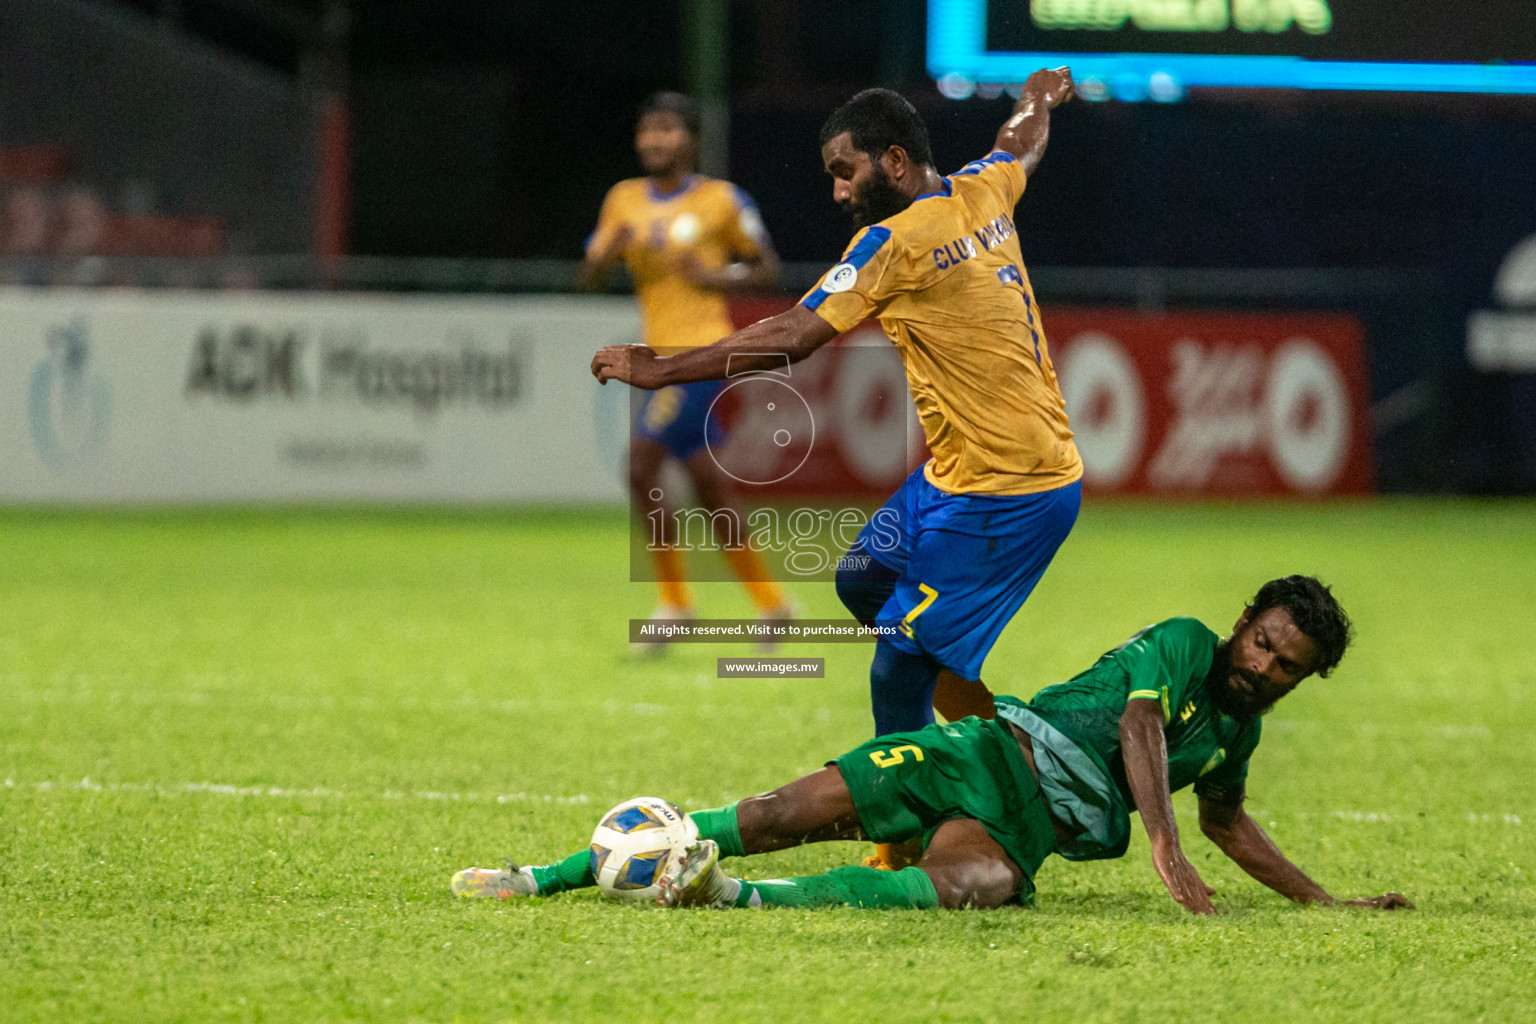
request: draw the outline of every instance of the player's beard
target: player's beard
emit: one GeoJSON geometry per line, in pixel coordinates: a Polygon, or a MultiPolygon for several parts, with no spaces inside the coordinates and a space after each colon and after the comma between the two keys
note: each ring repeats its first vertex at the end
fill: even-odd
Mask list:
{"type": "Polygon", "coordinates": [[[872,169],[872,176],[848,199],[839,204],[852,220],[856,231],[874,224],[905,210],[911,203],[911,199],[894,185],[879,165],[875,164],[872,169]]]}
{"type": "Polygon", "coordinates": [[[1206,677],[1206,689],[1213,703],[1222,714],[1239,719],[1252,719],[1266,714],[1274,706],[1275,700],[1266,701],[1260,696],[1264,691],[1264,682],[1248,673],[1238,672],[1254,689],[1254,695],[1250,697],[1232,688],[1230,678],[1234,671],[1231,655],[1231,640],[1219,644],[1214,654],[1212,666],[1206,677]]]}

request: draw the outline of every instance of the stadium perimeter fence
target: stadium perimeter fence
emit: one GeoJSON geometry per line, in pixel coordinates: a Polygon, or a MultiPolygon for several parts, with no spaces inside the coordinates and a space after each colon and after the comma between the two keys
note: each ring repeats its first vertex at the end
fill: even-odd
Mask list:
{"type": "MultiPolygon", "coordinates": [[[[1037,267],[1030,274],[1048,312],[1052,305],[1113,306],[1151,314],[1174,310],[1347,313],[1360,319],[1367,340],[1377,488],[1385,492],[1432,492],[1482,488],[1457,477],[1450,425],[1457,416],[1455,394],[1461,337],[1441,283],[1428,271],[1392,268],[1201,269],[1037,267]]],[[[157,257],[89,257],[69,261],[0,258],[0,284],[41,287],[286,291],[386,292],[408,294],[557,294],[575,291],[575,261],[547,259],[408,258],[356,256],[323,260],[310,255],[271,255],[192,259],[157,257]]],[[[812,287],[826,268],[821,262],[790,262],[784,266],[783,291],[797,294],[812,287]]]]}

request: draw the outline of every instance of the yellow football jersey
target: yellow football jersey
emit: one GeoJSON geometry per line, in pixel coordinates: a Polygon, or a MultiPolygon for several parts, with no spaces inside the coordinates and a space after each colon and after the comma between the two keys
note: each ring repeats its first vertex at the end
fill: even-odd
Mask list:
{"type": "Polygon", "coordinates": [[[1029,494],[1054,489],[1080,479],[1083,472],[1011,216],[1025,185],[1025,173],[1009,153],[995,152],[946,178],[942,191],[919,197],[905,210],[857,234],[843,257],[801,301],[840,332],[875,316],[903,358],[908,382],[933,457],[924,472],[933,485],[951,493],[1029,494]]]}
{"type": "Polygon", "coordinates": [[[589,253],[602,249],[615,232],[628,225],[633,237],[623,254],[633,277],[641,312],[644,343],[658,349],[689,348],[713,343],[733,331],[723,294],[696,287],[678,270],[682,260],[691,258],[708,269],[717,269],[736,259],[751,259],[762,253],[767,237],[758,211],[746,193],[727,181],[691,174],[675,192],[660,195],[647,177],[621,181],[610,190],[602,206],[598,224],[586,247],[589,253]]]}

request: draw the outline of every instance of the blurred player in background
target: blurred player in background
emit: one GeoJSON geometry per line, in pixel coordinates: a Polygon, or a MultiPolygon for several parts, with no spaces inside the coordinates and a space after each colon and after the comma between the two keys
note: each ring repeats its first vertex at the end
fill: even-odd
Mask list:
{"type": "MultiPolygon", "coordinates": [[[[643,345],[669,353],[708,345],[732,331],[724,293],[773,288],[779,277],[779,261],[753,201],[734,184],[695,173],[700,111],[689,97],[671,91],[653,94],[641,108],[634,144],[646,177],[623,180],[608,192],[579,271],[582,287],[596,287],[619,260],[628,264],[641,310],[643,345]]],[[[661,484],[661,469],[670,456],[685,467],[700,506],[708,512],[739,509],[730,483],[705,446],[722,444],[725,432],[710,407],[723,386],[717,379],[673,384],[645,395],[632,428],[628,471],[632,501],[643,522],[663,524],[662,544],[651,548],[661,595],[651,618],[685,620],[695,615],[682,552],[676,545],[676,524],[661,484]]],[[[744,543],[720,552],[765,619],[790,615],[782,589],[771,580],[759,554],[744,543]]]]}
{"type": "MultiPolygon", "coordinates": [[[[790,311],[754,324],[713,345],[665,361],[643,348],[613,346],[598,352],[591,367],[600,380],[619,379],[647,389],[715,378],[731,371],[773,368],[772,353],[796,361],[868,317],[876,317],[900,354],[932,457],[885,504],[902,527],[893,546],[870,524],[839,564],[838,594],[857,619],[889,631],[879,639],[871,668],[871,692],[876,735],[918,729],[934,721],[935,707],[951,721],[971,715],[992,716],[992,694],[980,681],[983,662],[1001,632],[1032,591],[1077,519],[1082,471],[1011,215],[1047,146],[1051,110],[1073,96],[1072,78],[1066,68],[1032,73],[990,153],[946,177],[933,168],[926,126],[910,102],[889,90],[867,89],[833,113],[821,131],[821,154],[837,200],[859,229],[839,263],[790,311]]],[[[902,857],[888,848],[876,855],[893,867],[902,857]]]]}

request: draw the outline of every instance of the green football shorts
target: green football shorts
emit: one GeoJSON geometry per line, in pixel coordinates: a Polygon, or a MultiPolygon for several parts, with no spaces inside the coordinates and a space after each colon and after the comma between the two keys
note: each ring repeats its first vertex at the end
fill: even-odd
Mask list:
{"type": "Polygon", "coordinates": [[[1045,801],[1012,733],[1003,721],[969,717],[953,723],[929,725],[921,730],[890,734],[863,744],[834,761],[850,791],[864,832],[873,842],[901,842],[921,837],[925,848],[939,825],[950,819],[967,818],[979,821],[1026,876],[1021,896],[1027,900],[1034,890],[1032,880],[1046,856],[1055,850],[1055,834],[1045,801]]]}

